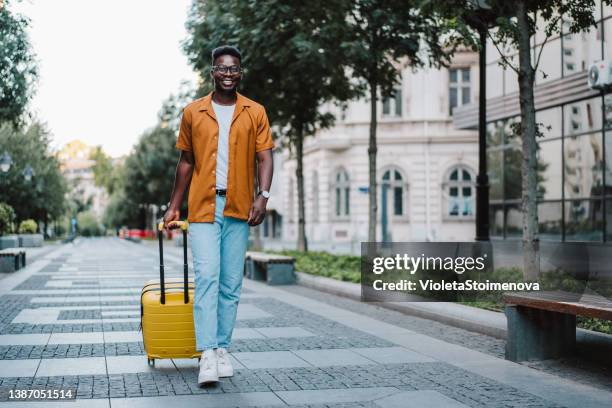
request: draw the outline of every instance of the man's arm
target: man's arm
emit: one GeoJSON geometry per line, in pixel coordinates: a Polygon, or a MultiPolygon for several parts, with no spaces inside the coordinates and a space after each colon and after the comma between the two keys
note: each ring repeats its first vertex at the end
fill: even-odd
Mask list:
{"type": "MultiPolygon", "coordinates": [[[[257,154],[258,172],[259,190],[269,191],[271,186],[273,175],[273,161],[272,148],[255,153],[257,154]]],[[[254,226],[259,225],[264,219],[266,212],[267,199],[260,195],[258,195],[253,203],[250,210],[248,222],[249,225],[254,226]]]]}
{"type": "Polygon", "coordinates": [[[191,181],[195,162],[194,159],[193,152],[181,150],[181,155],[177,165],[173,190],[171,195],[169,207],[164,216],[164,224],[166,225],[171,221],[180,220],[180,208],[183,201],[184,194],[191,181]]]}

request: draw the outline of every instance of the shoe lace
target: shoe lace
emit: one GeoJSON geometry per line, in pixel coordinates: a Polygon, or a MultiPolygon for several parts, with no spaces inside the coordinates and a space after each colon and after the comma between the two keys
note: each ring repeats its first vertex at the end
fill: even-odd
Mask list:
{"type": "Polygon", "coordinates": [[[203,365],[204,369],[211,369],[212,367],[212,359],[210,358],[204,358],[203,361],[203,365]]]}
{"type": "Polygon", "coordinates": [[[217,358],[218,356],[218,363],[221,364],[228,364],[227,353],[225,350],[219,350],[218,353],[217,358]]]}

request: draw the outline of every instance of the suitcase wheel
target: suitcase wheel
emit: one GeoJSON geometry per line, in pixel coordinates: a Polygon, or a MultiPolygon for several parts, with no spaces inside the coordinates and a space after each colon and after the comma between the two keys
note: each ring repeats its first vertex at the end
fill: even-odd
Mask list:
{"type": "Polygon", "coordinates": [[[156,366],[155,365],[155,359],[148,358],[148,365],[152,367],[156,366]]]}

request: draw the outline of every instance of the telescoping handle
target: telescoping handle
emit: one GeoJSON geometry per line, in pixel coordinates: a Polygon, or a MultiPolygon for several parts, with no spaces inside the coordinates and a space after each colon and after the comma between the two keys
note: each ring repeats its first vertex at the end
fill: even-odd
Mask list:
{"type": "MultiPolygon", "coordinates": [[[[183,244],[184,266],[184,302],[185,304],[189,303],[188,280],[188,268],[187,245],[187,239],[188,221],[171,221],[168,226],[176,226],[180,227],[183,233],[183,244]]],[[[162,220],[158,225],[158,235],[160,259],[160,287],[161,295],[160,300],[161,304],[165,304],[165,289],[164,272],[163,249],[163,235],[164,223],[162,220]]]]}

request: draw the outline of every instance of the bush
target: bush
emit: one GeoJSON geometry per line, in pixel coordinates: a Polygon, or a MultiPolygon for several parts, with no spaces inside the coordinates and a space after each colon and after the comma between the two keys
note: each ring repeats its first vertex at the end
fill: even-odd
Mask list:
{"type": "Polygon", "coordinates": [[[95,214],[93,212],[88,211],[77,214],[77,228],[79,233],[83,236],[98,236],[102,235],[102,229],[95,214]]]}
{"type": "Polygon", "coordinates": [[[9,234],[13,232],[15,216],[15,212],[11,206],[5,203],[0,203],[0,235],[9,234]]]}
{"type": "MultiPolygon", "coordinates": [[[[359,256],[343,255],[337,255],[322,251],[310,251],[306,253],[300,251],[290,250],[276,252],[276,253],[294,257],[296,260],[295,267],[297,271],[315,275],[323,276],[333,278],[338,280],[359,283],[361,279],[361,259],[359,256]]],[[[273,251],[265,251],[270,252],[274,253],[273,251]]]]}
{"type": "Polygon", "coordinates": [[[19,234],[33,234],[37,233],[38,229],[38,225],[37,225],[36,221],[35,221],[31,219],[28,219],[21,222],[18,229],[19,234]]]}

